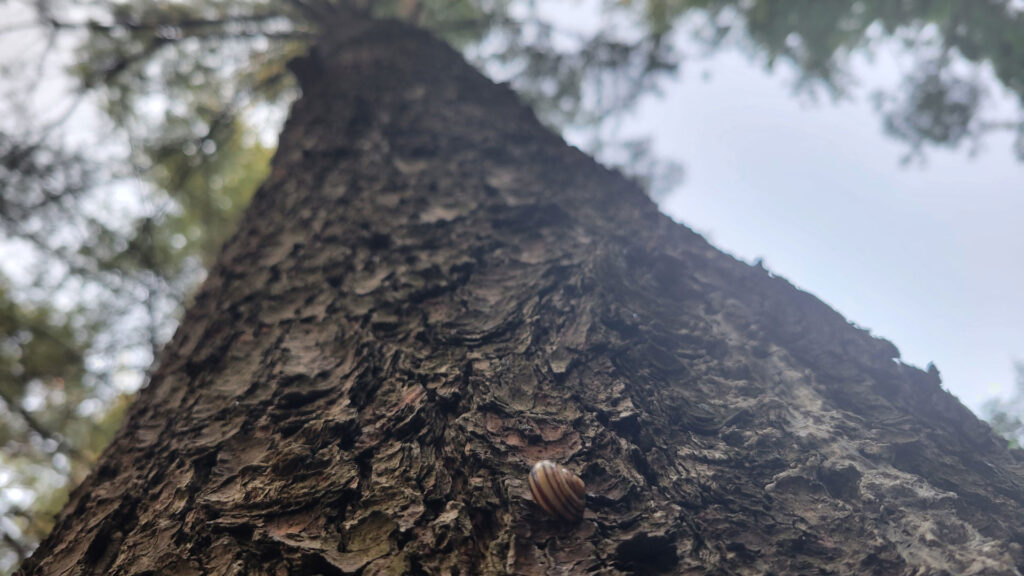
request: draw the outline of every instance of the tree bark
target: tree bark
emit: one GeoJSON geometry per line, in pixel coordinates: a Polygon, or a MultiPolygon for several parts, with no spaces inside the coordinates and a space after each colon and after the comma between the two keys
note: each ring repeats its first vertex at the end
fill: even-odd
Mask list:
{"type": "Polygon", "coordinates": [[[346,39],[326,39],[294,68],[304,91],[286,126],[272,172],[208,279],[96,471],[74,492],[53,533],[22,568],[22,574],[610,574],[701,573],[1016,574],[1024,562],[1021,458],[941,387],[937,376],[900,363],[895,346],[851,325],[822,302],[759,268],[737,261],[660,213],[638,188],[549,133],[508,88],[489,83],[443,43],[399,23],[380,22],[346,39]],[[538,459],[551,459],[581,474],[589,493],[584,520],[570,524],[548,517],[530,498],[526,473],[538,459]]]}

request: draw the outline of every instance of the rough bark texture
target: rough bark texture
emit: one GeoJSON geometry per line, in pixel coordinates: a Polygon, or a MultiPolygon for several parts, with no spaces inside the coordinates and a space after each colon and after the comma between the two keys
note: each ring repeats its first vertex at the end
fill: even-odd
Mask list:
{"type": "Polygon", "coordinates": [[[1016,574],[1024,561],[1021,459],[941,387],[937,376],[901,364],[894,346],[851,325],[820,301],[759,268],[740,263],[662,215],[637,188],[547,132],[509,90],[486,81],[439,41],[397,24],[381,23],[348,40],[327,41],[295,67],[304,91],[285,129],[273,171],[198,297],[122,430],[93,475],[74,493],[53,534],[23,568],[23,574],[587,574],[722,573],[1016,574]],[[579,472],[591,493],[584,520],[575,526],[550,519],[530,500],[525,477],[532,461],[549,458],[579,472]]]}

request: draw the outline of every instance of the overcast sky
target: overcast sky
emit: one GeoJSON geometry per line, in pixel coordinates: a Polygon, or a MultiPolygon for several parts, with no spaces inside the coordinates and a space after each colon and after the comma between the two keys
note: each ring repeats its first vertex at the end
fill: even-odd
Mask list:
{"type": "MultiPolygon", "coordinates": [[[[873,62],[858,61],[854,68],[861,85],[850,101],[813,103],[792,96],[792,71],[782,69],[770,74],[738,50],[725,50],[710,58],[685,60],[677,80],[662,84],[662,97],[648,97],[621,125],[623,135],[653,135],[657,153],[685,164],[686,181],[660,204],[665,213],[705,235],[714,245],[746,261],[763,258],[768,268],[828,303],[851,321],[898,345],[904,361],[922,367],[933,361],[941,371],[945,386],[976,411],[987,398],[1013,390],[1013,359],[1024,359],[1024,168],[1010,153],[1009,137],[989,138],[979,156],[971,159],[965,151],[929,152],[926,166],[900,166],[907,147],[886,137],[868,96],[875,87],[894,87],[909,63],[895,46],[879,52],[873,62]]],[[[562,28],[586,30],[601,24],[600,2],[574,0],[539,4],[562,28]]],[[[676,40],[683,54],[698,54],[683,31],[676,40]]]]}
{"type": "Polygon", "coordinates": [[[989,138],[980,154],[972,159],[965,151],[929,153],[925,166],[900,166],[907,147],[886,137],[868,95],[873,87],[895,87],[902,63],[895,51],[855,66],[863,85],[851,101],[813,103],[792,96],[792,74],[785,70],[770,74],[739,51],[728,51],[709,60],[687,64],[678,80],[666,85],[662,98],[649,97],[623,125],[628,134],[653,134],[658,153],[685,163],[686,182],[660,204],[663,211],[702,234],[718,247],[748,262],[761,256],[769,269],[826,302],[849,320],[898,345],[904,362],[923,367],[933,361],[940,370],[945,387],[975,411],[991,396],[1013,390],[1013,358],[1024,359],[1024,166],[1012,157],[1009,137],[989,138]]]}

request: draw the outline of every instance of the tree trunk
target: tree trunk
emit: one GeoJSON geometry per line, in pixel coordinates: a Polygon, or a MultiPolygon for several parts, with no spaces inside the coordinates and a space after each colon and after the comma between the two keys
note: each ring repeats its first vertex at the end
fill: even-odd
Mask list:
{"type": "Polygon", "coordinates": [[[638,188],[549,133],[508,88],[490,84],[442,42],[400,24],[384,22],[346,39],[325,40],[294,67],[304,91],[284,130],[272,175],[256,196],[237,235],[231,240],[99,467],[73,494],[54,531],[22,569],[22,574],[589,574],[722,573],[1018,574],[1024,558],[1021,458],[942,388],[937,375],[901,364],[895,347],[851,325],[822,302],[761,269],[737,261],[659,213],[638,188]],[[548,516],[531,498],[526,473],[540,459],[551,459],[581,474],[590,493],[582,522],[564,522],[548,516]]]}

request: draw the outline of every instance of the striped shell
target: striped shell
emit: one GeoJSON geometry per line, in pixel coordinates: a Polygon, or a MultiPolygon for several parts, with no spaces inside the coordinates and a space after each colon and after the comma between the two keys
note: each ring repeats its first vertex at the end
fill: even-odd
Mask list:
{"type": "Polygon", "coordinates": [[[549,514],[555,517],[566,521],[575,522],[581,519],[584,511],[586,494],[584,482],[576,475],[548,460],[541,460],[534,465],[529,476],[529,485],[534,501],[549,514]]]}

